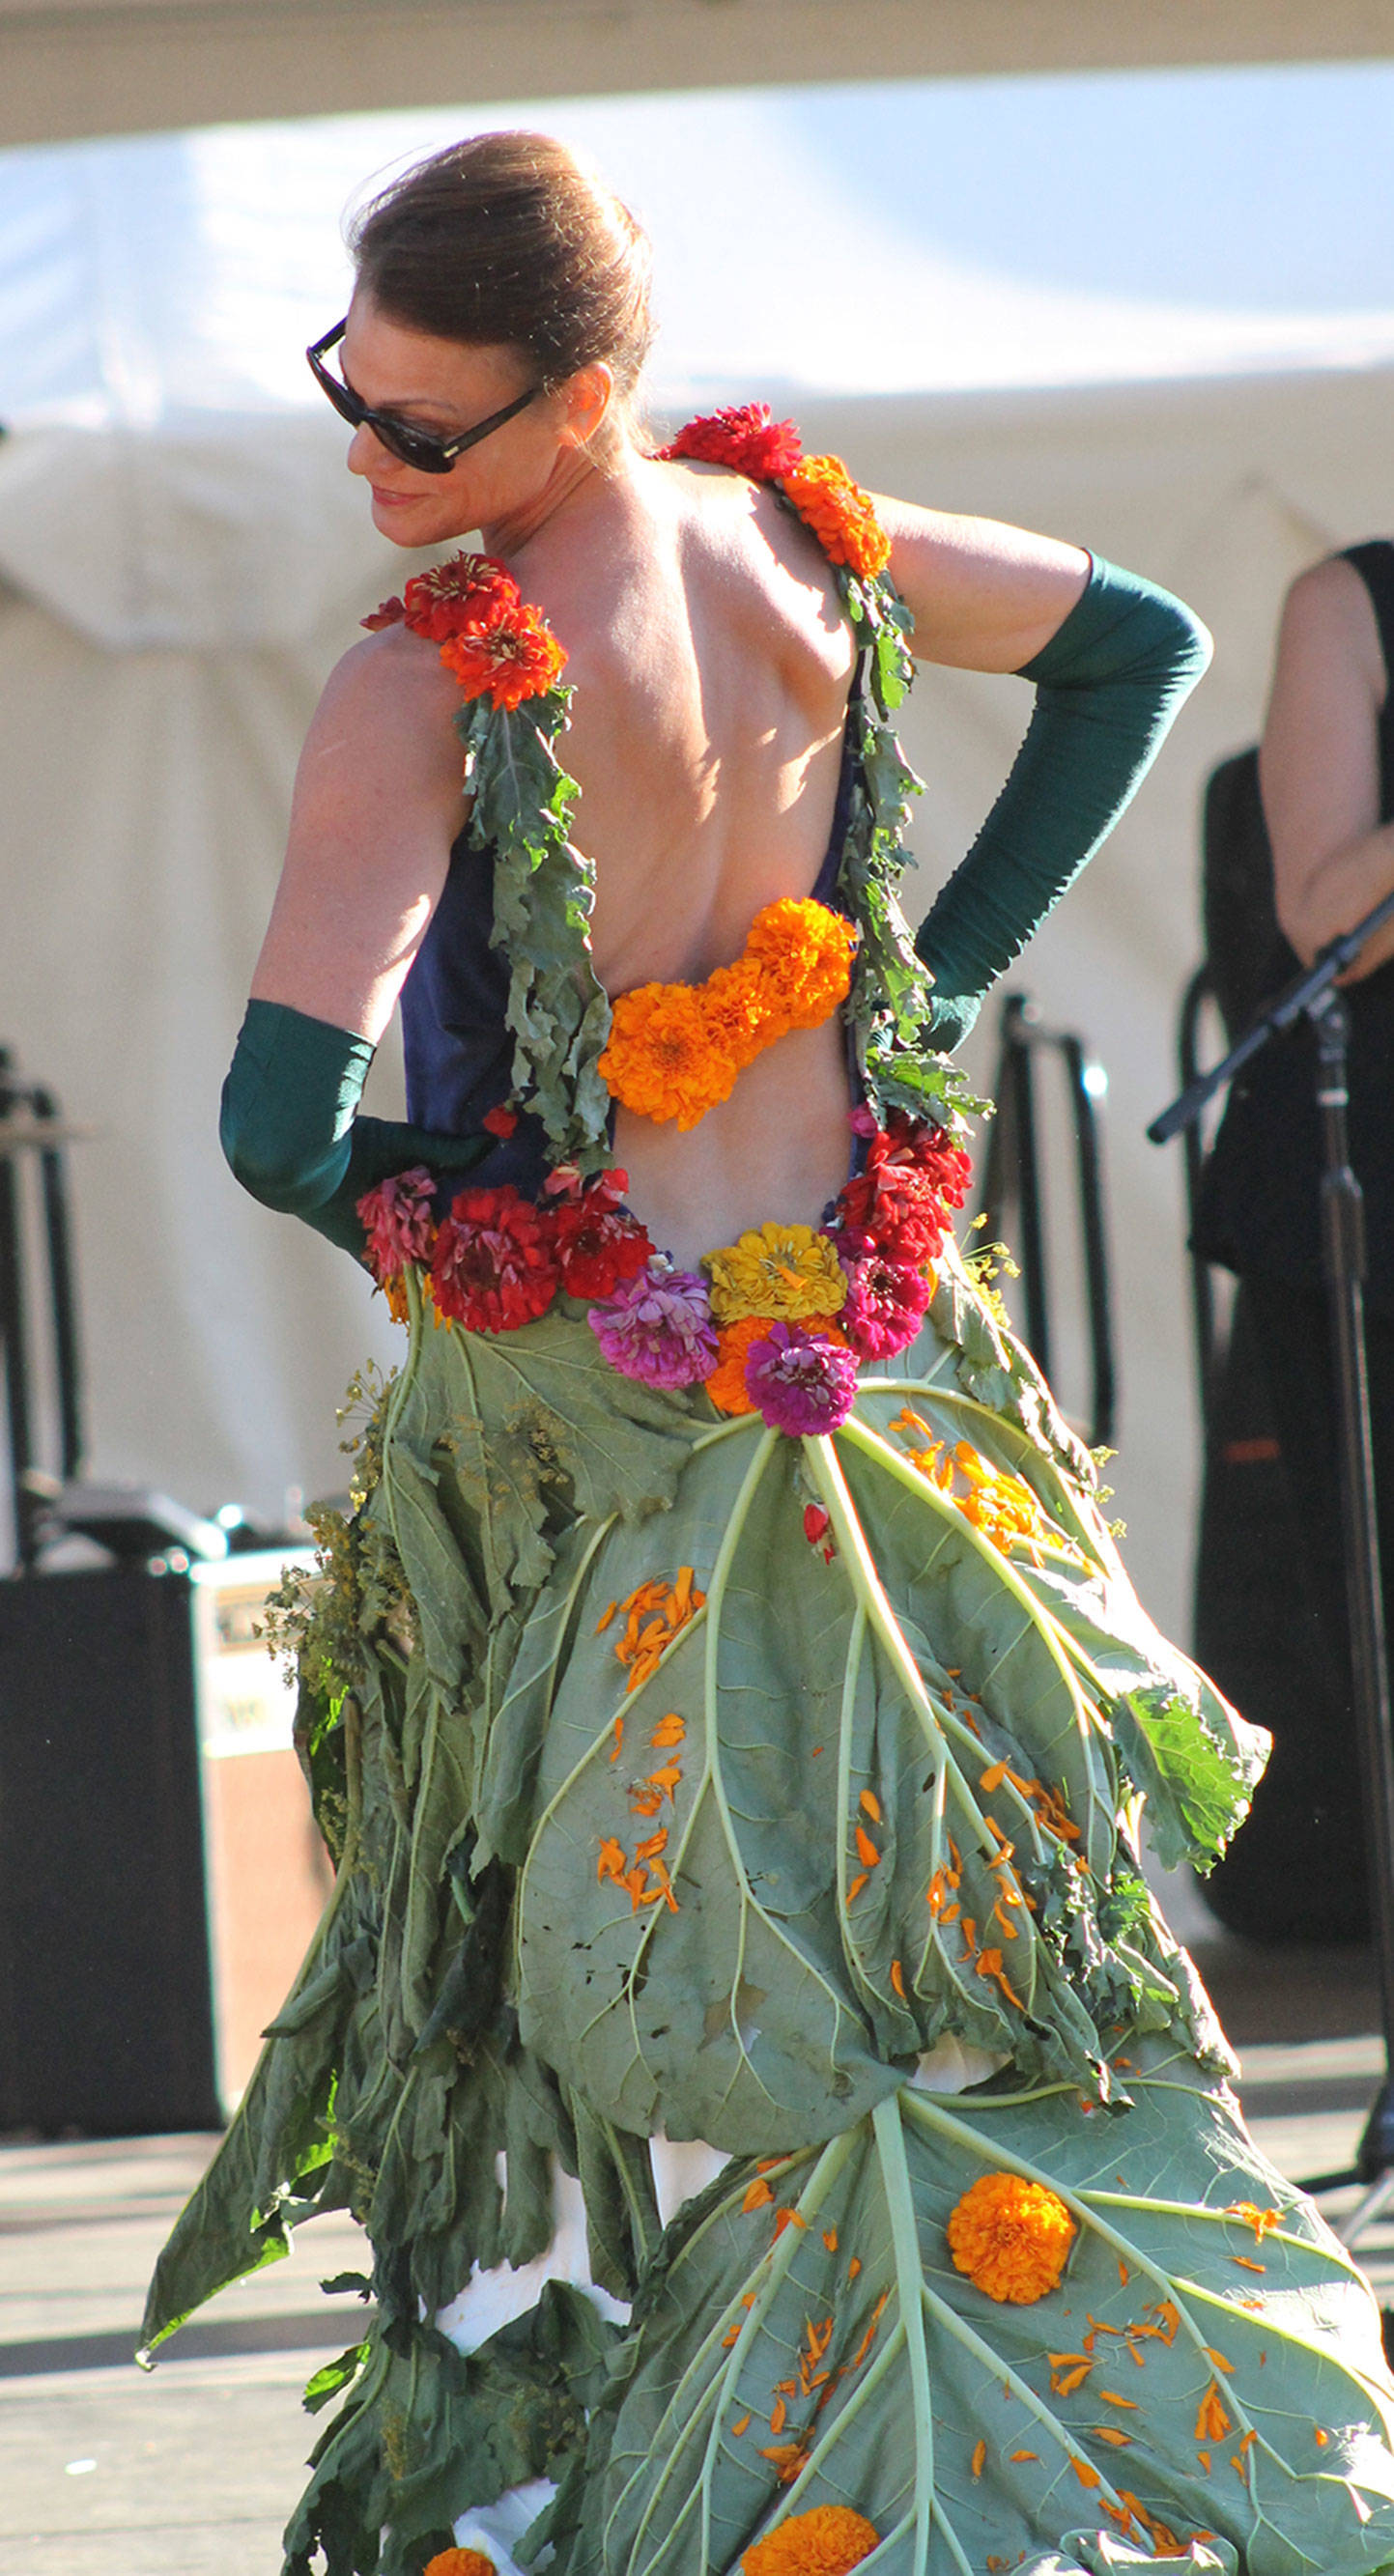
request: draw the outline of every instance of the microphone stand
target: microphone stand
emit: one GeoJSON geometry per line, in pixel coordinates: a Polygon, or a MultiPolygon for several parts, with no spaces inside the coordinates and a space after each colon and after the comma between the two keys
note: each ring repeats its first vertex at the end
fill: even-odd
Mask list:
{"type": "Polygon", "coordinates": [[[1394,910],[1393,890],[1350,931],[1332,943],[1260,1013],[1223,1061],[1189,1086],[1145,1131],[1159,1145],[1196,1122],[1208,1102],[1262,1046],[1305,1014],[1314,1023],[1317,1045],[1316,1099],[1322,1132],[1321,1234],[1338,1394],[1339,1468],[1353,1692],[1368,1828],[1370,1891],[1380,1982],[1386,2072],[1365,2126],[1354,2168],[1313,2178],[1306,2188],[1325,2191],[1358,2180],[1368,2187],[1336,2232],[1353,2245],[1394,2196],[1394,1754],[1369,1405],[1364,1318],[1365,1237],[1363,1192],[1349,1162],[1347,1132],[1349,1010],[1336,981],[1394,910]]]}

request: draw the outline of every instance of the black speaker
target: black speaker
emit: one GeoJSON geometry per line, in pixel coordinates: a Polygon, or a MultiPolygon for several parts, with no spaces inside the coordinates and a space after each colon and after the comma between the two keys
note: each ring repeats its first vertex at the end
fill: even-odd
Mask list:
{"type": "Polygon", "coordinates": [[[130,1568],[19,1576],[0,1582],[0,2127],[115,2135],[219,2126],[201,1810],[190,1582],[185,1575],[130,1568]]]}

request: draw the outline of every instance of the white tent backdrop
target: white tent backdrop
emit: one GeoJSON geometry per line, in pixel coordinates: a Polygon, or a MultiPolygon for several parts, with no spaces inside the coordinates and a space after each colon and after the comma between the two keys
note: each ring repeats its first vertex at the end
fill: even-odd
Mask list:
{"type": "MultiPolygon", "coordinates": [[[[1373,247],[1362,285],[1327,292],[1310,252],[1310,207],[1288,207],[1300,289],[1285,306],[1271,289],[1286,247],[1271,207],[1243,266],[1229,227],[1207,292],[1159,255],[1151,300],[1128,296],[1119,274],[1054,255],[1046,204],[1015,274],[999,244],[976,258],[962,224],[939,223],[922,185],[889,213],[868,205],[837,135],[854,129],[884,153],[965,160],[963,92],[933,91],[681,99],[271,128],[0,155],[0,659],[0,752],[6,791],[0,1037],[94,1134],[73,1153],[93,1472],[157,1484],[204,1508],[231,1497],[275,1515],[288,1489],[342,1486],[332,1408],[353,1366],[396,1338],[345,1258],[239,1195],[216,1154],[216,1099],[275,879],[296,750],[322,677],[366,608],[403,576],[342,470],[343,428],[313,402],[300,351],[346,296],[336,217],[353,182],[470,125],[541,121],[586,143],[654,226],[663,282],[662,405],[770,392],[873,487],[1051,528],[1177,587],[1215,628],[1218,664],[1112,845],[1040,938],[1021,975],[1052,1018],[1081,1030],[1110,1073],[1108,1168],[1122,1342],[1121,1456],[1113,1473],[1136,1573],[1157,1615],[1184,1631],[1195,1458],[1178,1165],[1142,1142],[1142,1124],[1172,1089],[1175,1001],[1196,952],[1195,813],[1210,763],[1255,733],[1281,590],[1302,562],[1387,525],[1387,452],[1394,393],[1394,237],[1381,165],[1365,162],[1361,215],[1373,247]]],[[[927,672],[904,730],[928,784],[914,836],[924,899],[962,853],[1005,770],[1030,703],[1020,683],[927,672]]],[[[1003,84],[996,138],[1029,196],[1019,85],[1003,84]]],[[[1333,146],[1331,277],[1340,270],[1344,196],[1333,146]]],[[[1121,191],[1135,148],[1108,118],[1121,191]]],[[[1391,92],[1372,74],[1370,143],[1391,92]]],[[[1065,1347],[1066,1396],[1083,1385],[1077,1350],[1065,1347]]],[[[1253,145],[1279,161],[1271,119],[1253,145]]]]}

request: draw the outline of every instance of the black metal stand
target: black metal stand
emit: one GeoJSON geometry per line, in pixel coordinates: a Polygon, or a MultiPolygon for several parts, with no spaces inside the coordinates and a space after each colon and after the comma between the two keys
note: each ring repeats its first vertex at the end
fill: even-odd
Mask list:
{"type": "Polygon", "coordinates": [[[1029,995],[1012,991],[1003,1000],[1000,1022],[1000,1054],[993,1092],[998,1114],[990,1126],[980,1207],[990,1239],[1011,1230],[1010,1218],[1016,1216],[1028,1346],[1048,1379],[1052,1372],[1052,1343],[1041,1164],[1037,1134],[1035,1069],[1038,1056],[1056,1056],[1064,1073],[1075,1137],[1078,1208],[1090,1340],[1091,1402],[1088,1437],[1091,1447],[1106,1446],[1112,1438],[1116,1403],[1116,1371],[1103,1191],[1102,1145],[1097,1101],[1105,1086],[1101,1070],[1088,1060],[1079,1036],[1047,1028],[1029,995]]]}
{"type": "Polygon", "coordinates": [[[62,1125],[57,1101],[48,1089],[19,1080],[10,1050],[0,1047],[0,1351],[2,1355],[15,1552],[20,1571],[31,1570],[38,1554],[48,1495],[79,1474],[82,1453],[81,1380],[63,1150],[74,1131],[62,1125]],[[24,1193],[21,1187],[22,1166],[35,1159],[38,1166],[50,1338],[57,1403],[60,1472],[57,1479],[37,1468],[31,1407],[30,1300],[26,1291],[24,1193]]]}
{"type": "Polygon", "coordinates": [[[1370,2187],[1337,2231],[1348,2245],[1355,2242],[1394,2195],[1394,1758],[1365,1351],[1363,1288],[1365,1265],[1363,1196],[1347,1154],[1349,1012],[1335,984],[1377,927],[1394,914],[1393,892],[1277,996],[1217,1067],[1195,1080],[1146,1131],[1157,1144],[1195,1125],[1209,1099],[1274,1035],[1305,1013],[1315,1024],[1318,1054],[1317,1092],[1323,1147],[1321,1190],[1322,1241],[1338,1392],[1341,1502],[1354,1701],[1369,1828],[1371,1906],[1378,1951],[1386,2072],[1363,2134],[1355,2168],[1310,2179],[1306,2188],[1324,2191],[1361,2180],[1370,2187]]]}

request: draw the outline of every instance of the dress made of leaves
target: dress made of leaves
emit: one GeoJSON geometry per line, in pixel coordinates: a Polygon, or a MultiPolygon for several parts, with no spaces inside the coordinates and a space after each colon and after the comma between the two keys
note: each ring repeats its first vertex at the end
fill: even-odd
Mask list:
{"type": "Polygon", "coordinates": [[[1369,2288],[1312,2208],[1258,2155],[1239,2118],[1224,2040],[1137,1867],[1139,1799],[1163,1860],[1208,1864],[1244,1813],[1262,1744],[1139,1609],[1100,1511],[1095,1471],[948,1231],[963,1194],[958,1077],[917,1043],[928,1000],[895,900],[909,779],[888,722],[909,670],[880,530],[835,459],[803,459],[790,429],[754,410],[691,426],[676,449],[768,480],[826,545],[867,676],[850,714],[857,773],[832,931],[794,923],[699,990],[655,986],[611,1009],[589,961],[590,869],[568,843],[561,649],[499,568],[468,557],[387,606],[436,638],[460,680],[474,831],[497,848],[495,936],[511,957],[516,1102],[541,1114],[555,1165],[540,1202],[466,1187],[441,1211],[421,1171],[365,1201],[371,1259],[408,1328],[407,1357],[371,1411],[350,1519],[324,1519],[325,1580],[283,1613],[300,1655],[300,1745],[338,1877],[329,1909],[227,2139],[161,2259],[145,2327],[151,2344],[321,2209],[350,2208],[372,2240],[372,2273],[327,2286],[374,2304],[307,2400],[338,2403],[286,2541],[290,2576],[479,2576],[470,2515],[539,2477],[557,2492],[515,2556],[564,2576],[1096,2575],[1165,2558],[1220,2576],[1369,2576],[1394,2565],[1394,2403],[1369,2288]],[[860,1163],[821,1228],[767,1226],[675,1273],[629,1215],[607,1145],[610,1085],[648,1087],[649,1114],[685,1117],[789,1012],[844,1010],[861,1078],[860,1163]],[[436,2321],[472,2280],[547,2255],[558,2170],[580,2179],[597,2300],[564,2281],[468,2353],[436,2321]],[[727,2156],[709,2185],[661,2225],[650,2149],[660,2132],[727,2156]]]}

